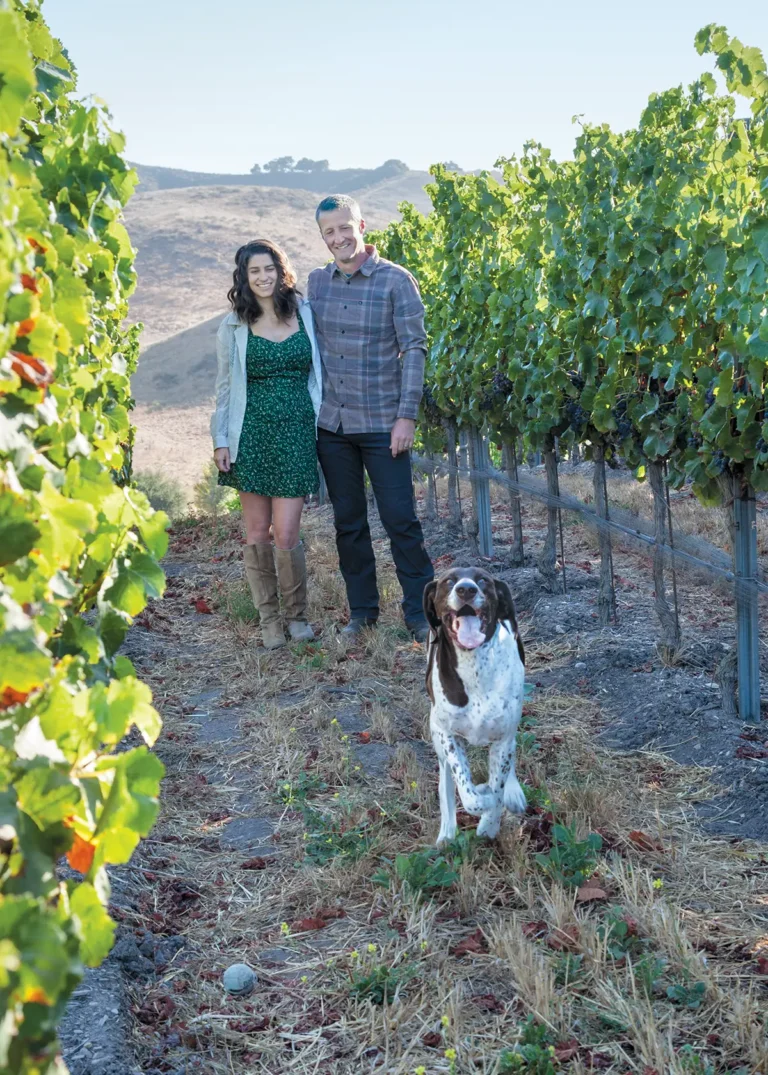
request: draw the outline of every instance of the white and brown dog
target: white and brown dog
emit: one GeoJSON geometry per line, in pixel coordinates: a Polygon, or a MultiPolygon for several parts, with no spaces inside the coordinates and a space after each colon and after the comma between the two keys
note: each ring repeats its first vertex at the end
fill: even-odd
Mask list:
{"type": "Polygon", "coordinates": [[[513,600],[508,586],[479,568],[452,568],[428,584],[424,592],[424,610],[431,629],[426,680],[431,703],[430,730],[440,766],[439,789],[441,824],[437,844],[453,839],[457,829],[454,783],[458,788],[461,801],[466,812],[480,817],[477,834],[492,838],[498,834],[503,808],[522,814],[526,808],[526,799],[515,773],[516,734],[522,711],[524,692],[524,648],[517,629],[513,600]],[[463,742],[489,748],[488,783],[474,786],[463,742]]]}

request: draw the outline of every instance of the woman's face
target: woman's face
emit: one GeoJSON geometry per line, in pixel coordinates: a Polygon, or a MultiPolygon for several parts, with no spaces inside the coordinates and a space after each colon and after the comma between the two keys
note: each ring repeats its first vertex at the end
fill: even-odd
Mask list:
{"type": "Polygon", "coordinates": [[[278,281],[278,273],[277,268],[271,256],[265,253],[256,253],[249,258],[247,270],[249,287],[257,299],[264,299],[272,296],[278,281]]]}

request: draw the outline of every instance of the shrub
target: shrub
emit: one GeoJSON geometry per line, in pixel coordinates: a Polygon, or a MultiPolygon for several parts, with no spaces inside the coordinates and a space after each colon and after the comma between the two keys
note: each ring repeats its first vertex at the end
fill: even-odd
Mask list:
{"type": "Polygon", "coordinates": [[[240,500],[230,487],[218,485],[218,476],[219,472],[214,462],[210,460],[207,464],[201,479],[195,484],[193,492],[193,504],[196,511],[204,515],[217,516],[227,509],[228,502],[234,498],[240,500]]]}
{"type": "Polygon", "coordinates": [[[134,475],[134,486],[145,494],[153,509],[163,511],[172,521],[177,519],[184,514],[186,507],[186,496],[181,486],[177,480],[160,472],[150,471],[143,471],[134,475]]]}

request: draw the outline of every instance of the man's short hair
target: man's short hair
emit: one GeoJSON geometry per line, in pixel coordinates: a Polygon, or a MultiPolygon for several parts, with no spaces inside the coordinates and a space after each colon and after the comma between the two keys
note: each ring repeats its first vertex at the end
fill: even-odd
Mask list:
{"type": "Polygon", "coordinates": [[[323,198],[317,207],[315,215],[316,220],[319,224],[319,217],[321,213],[330,212],[341,209],[349,209],[354,219],[359,220],[363,219],[360,207],[357,201],[349,195],[335,194],[323,198]]]}

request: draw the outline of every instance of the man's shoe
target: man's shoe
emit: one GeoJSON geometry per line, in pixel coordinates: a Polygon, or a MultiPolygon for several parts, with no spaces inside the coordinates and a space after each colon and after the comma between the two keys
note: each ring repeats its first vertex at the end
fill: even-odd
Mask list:
{"type": "Polygon", "coordinates": [[[349,623],[340,630],[340,636],[345,639],[352,639],[358,637],[364,629],[376,626],[377,620],[373,619],[357,618],[352,618],[349,623]]]}
{"type": "Polygon", "coordinates": [[[423,622],[424,623],[406,624],[407,628],[410,632],[415,641],[421,644],[425,644],[428,640],[430,636],[430,629],[427,623],[423,622]]]}

